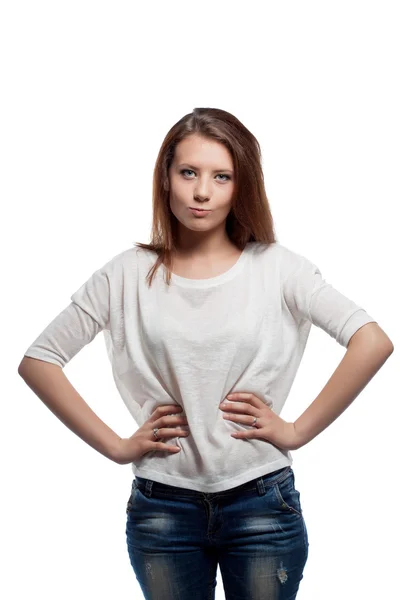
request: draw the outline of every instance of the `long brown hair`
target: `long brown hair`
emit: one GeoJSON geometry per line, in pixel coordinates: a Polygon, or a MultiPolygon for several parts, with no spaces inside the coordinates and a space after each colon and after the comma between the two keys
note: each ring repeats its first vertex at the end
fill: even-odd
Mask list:
{"type": "Polygon", "coordinates": [[[153,174],[153,191],[152,195],[153,213],[151,240],[149,244],[137,242],[136,246],[156,252],[158,256],[156,261],[149,271],[146,278],[150,287],[159,265],[164,264],[167,270],[166,284],[170,285],[172,254],[176,249],[178,221],[169,206],[168,171],[174,157],[175,148],[179,142],[193,134],[198,134],[224,144],[229,151],[233,160],[236,185],[231,210],[226,219],[226,230],[230,240],[242,251],[248,242],[255,241],[270,244],[276,242],[272,216],[264,185],[260,144],[253,134],[231,113],[218,108],[195,108],[192,112],[185,115],[171,128],[164,139],[158,154],[153,174]]]}

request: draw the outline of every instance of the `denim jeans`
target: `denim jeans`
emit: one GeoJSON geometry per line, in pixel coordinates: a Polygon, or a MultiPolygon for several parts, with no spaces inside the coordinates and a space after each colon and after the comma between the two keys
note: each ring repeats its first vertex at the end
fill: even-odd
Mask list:
{"type": "Polygon", "coordinates": [[[131,492],[126,508],[126,540],[130,562],[146,600],[215,600],[217,566],[219,565],[226,600],[294,600],[296,596],[308,556],[308,536],[300,502],[300,493],[296,490],[293,470],[290,465],[236,487],[221,492],[205,493],[185,488],[167,485],[137,476],[133,480],[131,492]]]}

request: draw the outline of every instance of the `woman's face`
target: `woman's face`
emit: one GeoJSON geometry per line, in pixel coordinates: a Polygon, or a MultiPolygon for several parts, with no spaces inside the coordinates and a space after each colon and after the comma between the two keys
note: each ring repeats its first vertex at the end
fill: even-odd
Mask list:
{"type": "Polygon", "coordinates": [[[235,185],[234,181],[233,162],[229,151],[223,144],[197,134],[193,134],[183,140],[176,146],[174,159],[169,170],[170,207],[172,212],[180,223],[190,231],[208,231],[221,225],[225,231],[225,221],[231,209],[235,185]],[[189,207],[208,209],[204,216],[197,216],[189,207]]]}

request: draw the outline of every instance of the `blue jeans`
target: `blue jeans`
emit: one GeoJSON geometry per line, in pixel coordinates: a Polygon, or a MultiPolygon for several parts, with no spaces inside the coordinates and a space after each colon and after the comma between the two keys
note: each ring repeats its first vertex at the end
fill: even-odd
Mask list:
{"type": "Polygon", "coordinates": [[[131,492],[127,505],[126,538],[129,558],[136,577],[146,600],[214,600],[217,568],[219,564],[226,600],[295,600],[308,554],[308,536],[300,502],[300,493],[296,490],[293,470],[290,465],[231,489],[219,492],[207,493],[169,485],[136,476],[133,481],[131,492]]]}

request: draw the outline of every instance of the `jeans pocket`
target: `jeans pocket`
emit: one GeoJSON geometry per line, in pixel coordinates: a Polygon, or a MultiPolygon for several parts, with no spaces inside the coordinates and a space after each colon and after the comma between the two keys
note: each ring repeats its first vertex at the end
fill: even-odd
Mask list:
{"type": "Polygon", "coordinates": [[[131,492],[126,506],[126,513],[128,514],[130,513],[132,509],[134,504],[135,496],[137,489],[137,483],[135,479],[132,484],[131,492]]]}
{"type": "Polygon", "coordinates": [[[286,512],[290,511],[298,516],[302,516],[302,510],[299,491],[295,488],[293,471],[289,473],[291,474],[283,480],[274,484],[274,490],[282,510],[286,512]]]}

